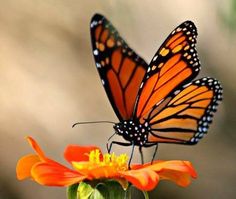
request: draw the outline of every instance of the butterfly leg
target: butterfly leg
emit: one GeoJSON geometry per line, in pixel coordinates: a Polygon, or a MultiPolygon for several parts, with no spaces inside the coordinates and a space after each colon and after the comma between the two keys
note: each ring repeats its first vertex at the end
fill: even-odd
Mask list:
{"type": "Polygon", "coordinates": [[[144,160],[143,155],[142,146],[139,146],[139,150],[141,157],[141,164],[144,164],[144,160]]]}
{"type": "Polygon", "coordinates": [[[154,160],[157,153],[158,145],[158,143],[156,143],[156,144],[153,156],[151,161],[151,165],[152,164],[154,160]]]}
{"type": "Polygon", "coordinates": [[[106,148],[107,148],[108,153],[110,153],[110,150],[111,150],[111,146],[109,147],[109,142],[112,137],[115,136],[117,133],[116,132],[109,137],[106,144],[106,148]],[[109,149],[110,148],[110,149],[109,149]]]}
{"type": "Polygon", "coordinates": [[[154,160],[157,153],[158,147],[158,143],[145,143],[147,144],[143,146],[146,147],[151,147],[155,145],[155,147],[153,155],[151,162],[151,164],[152,164],[154,160]]]}
{"type": "Polygon", "coordinates": [[[132,144],[132,148],[130,158],[128,164],[128,168],[130,169],[131,160],[132,160],[134,152],[134,146],[135,146],[133,142],[131,143],[130,142],[130,146],[132,144]]]}
{"type": "MultiPolygon", "coordinates": [[[[123,146],[129,146],[133,144],[131,143],[126,143],[122,142],[112,141],[109,147],[106,148],[108,148],[108,153],[110,153],[111,149],[113,144],[115,144],[123,146]]],[[[108,146],[108,144],[106,145],[108,146]]]]}

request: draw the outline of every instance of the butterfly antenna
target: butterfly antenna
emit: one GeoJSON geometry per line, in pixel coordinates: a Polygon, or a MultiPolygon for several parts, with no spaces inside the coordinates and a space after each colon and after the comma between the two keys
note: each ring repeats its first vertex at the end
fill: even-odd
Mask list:
{"type": "Polygon", "coordinates": [[[73,124],[72,127],[73,129],[76,125],[85,124],[90,124],[103,123],[108,123],[115,124],[115,122],[109,121],[90,121],[88,122],[78,122],[73,124]]]}

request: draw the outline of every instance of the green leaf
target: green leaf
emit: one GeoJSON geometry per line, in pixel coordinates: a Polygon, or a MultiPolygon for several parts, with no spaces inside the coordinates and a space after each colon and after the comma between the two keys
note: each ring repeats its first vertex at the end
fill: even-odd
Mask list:
{"type": "Polygon", "coordinates": [[[85,182],[81,182],[79,185],[78,189],[78,193],[77,198],[80,199],[86,199],[90,198],[91,194],[95,191],[93,187],[92,189],[92,186],[89,184],[85,182]]]}
{"type": "Polygon", "coordinates": [[[95,189],[91,196],[90,195],[89,199],[107,199],[107,197],[103,195],[105,193],[100,191],[101,190],[95,189]]]}
{"type": "Polygon", "coordinates": [[[79,185],[77,184],[76,184],[69,186],[67,189],[67,198],[70,199],[77,199],[77,190],[79,185]]]}

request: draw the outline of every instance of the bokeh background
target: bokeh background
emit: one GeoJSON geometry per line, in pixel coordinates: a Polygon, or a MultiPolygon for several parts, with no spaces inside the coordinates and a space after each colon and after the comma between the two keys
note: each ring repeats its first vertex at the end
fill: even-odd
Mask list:
{"type": "MultiPolygon", "coordinates": [[[[118,121],[105,94],[96,70],[91,49],[89,23],[93,14],[97,12],[104,14],[115,26],[126,40],[128,44],[148,61],[154,54],[166,37],[177,25],[186,20],[191,20],[195,22],[199,32],[197,48],[202,65],[202,70],[199,76],[211,76],[220,80],[224,88],[224,100],[215,116],[208,135],[196,146],[160,145],[158,155],[159,159],[178,159],[189,160],[194,164],[199,176],[188,188],[183,189],[169,182],[161,182],[156,190],[150,194],[150,198],[189,198],[193,199],[206,198],[219,199],[223,198],[232,199],[236,197],[236,160],[235,156],[236,122],[236,77],[236,1],[232,0],[221,1],[217,0],[208,1],[202,0],[157,0],[136,1],[114,0],[81,1],[77,0],[49,0],[45,1],[35,0],[0,0],[0,7],[0,199],[37,199],[50,198],[65,199],[65,188],[43,187],[31,181],[17,182],[15,175],[15,168],[17,160],[22,156],[32,151],[24,138],[28,135],[33,136],[40,144],[49,156],[64,163],[62,154],[66,144],[95,144],[105,149],[106,140],[113,132],[112,126],[108,124],[78,126],[72,130],[71,125],[78,121],[108,120],[118,121]]],[[[116,152],[127,152],[127,148],[113,147],[116,152]]],[[[134,161],[139,161],[139,156],[137,152],[134,161]]]]}

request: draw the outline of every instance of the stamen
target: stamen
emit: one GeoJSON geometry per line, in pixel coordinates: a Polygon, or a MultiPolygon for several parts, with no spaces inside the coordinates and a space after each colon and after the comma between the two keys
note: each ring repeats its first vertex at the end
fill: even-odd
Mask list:
{"type": "Polygon", "coordinates": [[[122,154],[118,156],[117,157],[114,153],[110,154],[103,154],[103,156],[104,157],[100,158],[101,154],[99,151],[100,150],[94,150],[89,153],[89,160],[90,164],[96,164],[102,166],[113,166],[117,167],[118,170],[122,169],[122,170],[126,168],[127,167],[127,163],[128,157],[126,154],[122,154]]]}
{"type": "Polygon", "coordinates": [[[97,164],[100,163],[100,153],[98,149],[91,151],[89,155],[89,162],[97,164]]]}

